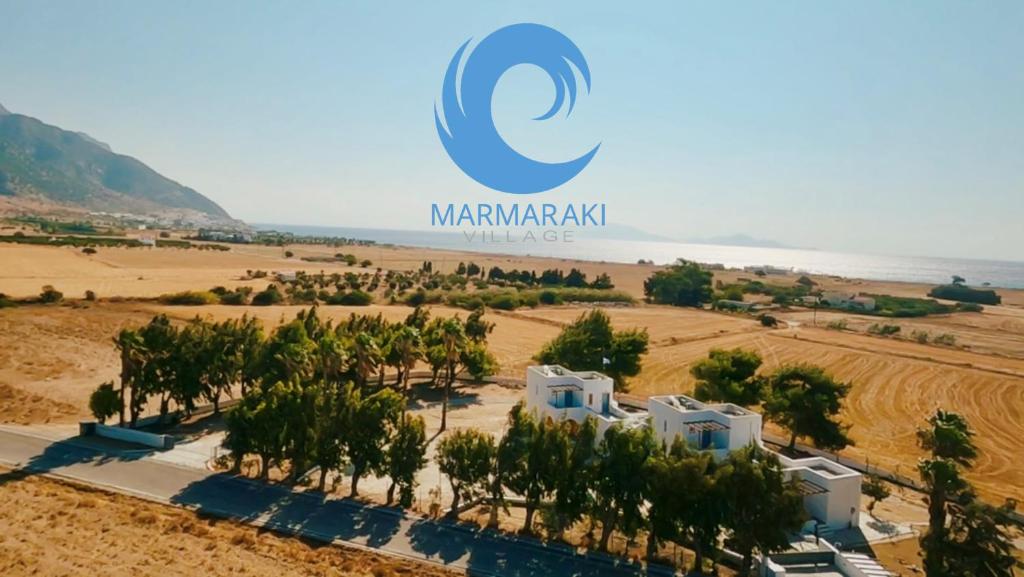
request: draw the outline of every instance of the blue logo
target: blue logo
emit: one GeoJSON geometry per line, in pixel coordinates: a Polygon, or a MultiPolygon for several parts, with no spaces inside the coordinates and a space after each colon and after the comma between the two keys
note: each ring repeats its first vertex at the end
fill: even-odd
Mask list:
{"type": "Polygon", "coordinates": [[[555,115],[561,108],[568,93],[567,117],[571,113],[576,99],[576,79],[571,63],[579,72],[590,92],[590,72],[583,55],[573,42],[556,30],[539,24],[523,23],[501,28],[484,38],[466,57],[461,76],[457,79],[459,66],[469,41],[460,47],[449,64],[444,80],[442,96],[443,123],[435,104],[435,121],[442,144],[456,165],[469,176],[484,186],[507,193],[530,194],[552,189],[572,179],[590,162],[600,145],[574,160],[560,163],[546,163],[526,157],[509,146],[499,134],[495,126],[491,107],[494,90],[501,76],[512,67],[521,64],[537,65],[549,75],[556,89],[556,97],[549,111],[534,120],[545,120],[555,115]]]}

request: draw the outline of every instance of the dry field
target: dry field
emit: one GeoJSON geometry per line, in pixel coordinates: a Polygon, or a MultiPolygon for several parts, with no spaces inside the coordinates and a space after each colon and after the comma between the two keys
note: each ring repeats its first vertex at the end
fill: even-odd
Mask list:
{"type": "MultiPolygon", "coordinates": [[[[641,374],[632,380],[632,392],[641,395],[691,390],[688,366],[713,347],[745,347],[759,350],[769,368],[788,362],[815,362],[854,384],[844,415],[857,443],[849,455],[910,475],[920,454],[914,443],[914,430],[936,406],[965,413],[977,431],[982,455],[971,477],[986,497],[994,500],[1009,496],[1024,498],[1024,470],[1019,461],[1024,442],[1024,291],[1002,291],[1006,305],[986,308],[986,312],[894,321],[854,315],[817,314],[819,327],[835,316],[848,318],[851,331],[841,332],[812,327],[810,312],[787,313],[780,316],[795,325],[788,329],[769,330],[747,317],[654,306],[608,309],[617,327],[646,327],[653,344],[641,374]],[[900,324],[905,337],[915,330],[956,335],[957,347],[923,345],[904,339],[885,339],[862,334],[874,321],[900,324]]],[[[183,320],[198,314],[221,318],[249,313],[259,316],[268,327],[293,316],[302,307],[167,307],[145,303],[95,303],[81,309],[68,306],[30,306],[0,310],[0,422],[71,422],[87,414],[87,395],[98,383],[116,377],[118,361],[110,339],[121,325],[141,323],[160,311],[183,320]]],[[[233,247],[230,253],[167,249],[103,249],[91,258],[69,248],[0,246],[0,292],[16,295],[35,294],[42,284],[53,284],[71,297],[90,288],[103,296],[152,296],[172,291],[238,283],[246,269],[346,270],[342,267],[283,258],[283,248],[233,247]]],[[[474,255],[435,250],[349,247],[344,250],[389,268],[410,269],[429,259],[442,269],[454,268],[460,260],[512,268],[583,267],[590,275],[607,270],[617,285],[638,295],[652,266],[568,262],[531,258],[474,255]]],[[[490,340],[505,375],[519,377],[541,345],[586,309],[561,307],[488,314],[498,324],[490,340]]],[[[924,285],[818,279],[825,287],[924,297],[924,285]]],[[[322,314],[338,319],[352,313],[380,313],[395,321],[407,316],[407,307],[372,306],[368,307],[321,307],[322,314]]],[[[333,253],[335,248],[291,246],[296,255],[333,253]]],[[[435,314],[467,314],[450,308],[434,307],[435,314]]],[[[743,274],[722,273],[723,280],[734,280],[743,274]]],[[[792,282],[774,275],[769,282],[792,282]]]]}
{"type": "Polygon", "coordinates": [[[36,575],[175,576],[223,576],[284,577],[288,576],[375,577],[410,575],[441,577],[458,573],[427,565],[401,560],[361,550],[315,545],[228,521],[202,517],[190,511],[37,477],[22,478],[16,473],[0,472],[0,574],[9,577],[36,575]]]}

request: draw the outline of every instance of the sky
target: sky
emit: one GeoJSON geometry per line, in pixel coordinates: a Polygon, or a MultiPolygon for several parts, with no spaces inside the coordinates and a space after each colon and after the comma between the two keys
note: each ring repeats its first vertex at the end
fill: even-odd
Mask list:
{"type": "Polygon", "coordinates": [[[498,202],[606,203],[609,221],[677,239],[745,233],[795,246],[867,253],[1024,260],[1024,4],[1018,1],[694,2],[441,2],[156,2],[0,0],[0,105],[69,130],[83,131],[213,199],[236,217],[251,222],[428,230],[431,203],[498,202]],[[525,198],[489,190],[464,175],[447,156],[438,138],[433,116],[446,66],[461,44],[518,21],[553,26],[572,40],[585,55],[592,77],[592,91],[579,95],[572,114],[534,122],[554,101],[553,83],[537,68],[518,66],[501,77],[493,102],[497,127],[506,140],[522,154],[550,162],[569,161],[601,143],[592,163],[567,185],[525,198]]]}

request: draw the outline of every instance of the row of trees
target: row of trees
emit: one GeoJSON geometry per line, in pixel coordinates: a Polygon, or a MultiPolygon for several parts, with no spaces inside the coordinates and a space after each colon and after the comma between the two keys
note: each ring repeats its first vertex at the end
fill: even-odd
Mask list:
{"type": "Polygon", "coordinates": [[[578,522],[589,521],[591,534],[600,526],[599,549],[607,550],[612,533],[618,531],[631,540],[646,532],[648,558],[656,559],[660,544],[677,543],[692,548],[697,553],[693,571],[701,573],[716,560],[720,541],[742,555],[744,574],[748,573],[755,555],[788,548],[788,534],[801,526],[803,519],[802,497],[794,483],[786,480],[776,457],[755,447],[738,450],[719,463],[708,453],[694,451],[678,440],[669,448],[659,446],[650,427],[610,428],[602,439],[596,439],[596,422],[537,420],[519,404],[510,412],[504,436],[497,443],[492,436],[474,429],[457,430],[440,442],[435,456],[441,471],[448,477],[453,495],[449,515],[456,516],[463,500],[486,499],[491,503],[491,523],[496,524],[499,510],[507,508],[506,493],[521,497],[526,513],[523,531],[532,533],[536,530],[535,513],[542,511],[543,526],[551,536],[560,536],[578,522]]]}
{"type": "Polygon", "coordinates": [[[432,318],[426,309],[417,308],[401,323],[390,323],[381,316],[353,315],[337,325],[320,320],[316,306],[277,328],[267,339],[259,321],[248,316],[215,323],[198,317],[179,328],[162,314],[141,328],[122,330],[114,340],[121,357],[120,387],[115,390],[111,382],[96,390],[92,404],[101,420],[119,413],[120,423],[134,426],[151,399],[159,399],[161,416],[167,414],[172,402],[188,416],[200,400],[208,400],[218,412],[220,400],[238,384],[244,394],[258,384],[263,392],[280,383],[353,382],[358,389],[365,389],[372,380],[383,388],[387,369],[396,372],[395,385],[406,391],[412,369],[422,360],[431,368],[432,383],[445,385],[444,417],[450,390],[457,375],[464,372],[477,379],[496,373],[498,364],[486,346],[493,324],[483,319],[484,309],[473,311],[464,322],[460,317],[432,318]]]}

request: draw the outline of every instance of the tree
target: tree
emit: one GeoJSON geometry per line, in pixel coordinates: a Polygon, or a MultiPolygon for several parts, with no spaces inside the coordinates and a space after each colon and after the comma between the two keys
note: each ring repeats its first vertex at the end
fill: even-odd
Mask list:
{"type": "Polygon", "coordinates": [[[602,525],[599,547],[602,551],[607,551],[609,539],[616,528],[621,528],[626,535],[632,537],[640,527],[643,521],[642,511],[645,499],[646,481],[639,472],[644,470],[647,461],[658,449],[650,426],[625,429],[618,423],[606,432],[597,449],[597,460],[594,473],[594,507],[602,525]]]}
{"type": "Polygon", "coordinates": [[[754,551],[765,554],[786,550],[790,546],[788,536],[802,525],[804,518],[803,499],[794,480],[787,482],[777,457],[753,445],[730,453],[717,472],[715,482],[720,488],[720,495],[723,500],[723,526],[731,532],[725,543],[742,556],[740,575],[750,575],[754,551]]]}
{"type": "Polygon", "coordinates": [[[564,328],[556,338],[546,344],[534,359],[544,364],[560,364],[572,370],[591,370],[603,372],[615,380],[615,386],[621,390],[626,388],[626,378],[640,373],[642,355],[647,353],[649,339],[646,330],[613,331],[609,316],[602,309],[595,309],[579,316],[574,323],[564,328]]]}
{"type": "Polygon", "coordinates": [[[46,285],[42,287],[39,299],[39,302],[46,304],[59,302],[63,300],[63,293],[57,290],[51,285],[46,285]]]}
{"type": "Polygon", "coordinates": [[[142,382],[142,369],[144,362],[144,345],[137,331],[123,328],[114,339],[115,345],[119,352],[121,368],[120,375],[119,402],[119,424],[124,427],[125,421],[125,411],[127,406],[135,406],[134,397],[142,382]],[[126,401],[126,390],[130,395],[126,401]]]}
{"type": "Polygon", "coordinates": [[[576,268],[572,268],[569,273],[565,277],[563,282],[566,287],[580,288],[588,286],[586,275],[576,268]]]}
{"type": "Polygon", "coordinates": [[[567,528],[579,521],[586,513],[592,509],[593,499],[590,487],[593,481],[597,439],[597,421],[591,417],[587,417],[582,425],[570,420],[561,421],[560,425],[564,430],[568,443],[561,447],[560,464],[555,482],[553,507],[555,522],[554,532],[560,534],[567,528]]]}
{"type": "Polygon", "coordinates": [[[644,282],[644,294],[650,302],[680,306],[699,307],[712,299],[712,273],[702,269],[698,263],[687,261],[680,259],[677,263],[655,273],[644,282]]]}
{"type": "Polygon", "coordinates": [[[868,512],[873,514],[873,510],[877,503],[889,497],[891,492],[888,486],[880,476],[872,474],[868,474],[861,490],[863,494],[871,499],[868,505],[868,512]]]}
{"type": "Polygon", "coordinates": [[[480,381],[486,377],[496,374],[500,368],[497,360],[484,343],[469,341],[462,353],[460,359],[465,371],[469,373],[474,380],[480,381]]]}
{"type": "Polygon", "coordinates": [[[755,405],[761,402],[764,382],[755,375],[762,362],[761,357],[755,352],[737,348],[732,350],[712,349],[707,358],[699,361],[690,367],[690,372],[697,380],[693,396],[702,401],[728,402],[743,406],[755,405]]]}
{"type": "Polygon", "coordinates": [[[446,430],[446,420],[451,389],[457,373],[457,367],[466,346],[467,341],[464,328],[458,316],[445,319],[441,322],[439,329],[441,343],[444,353],[444,359],[446,372],[445,377],[441,424],[439,431],[442,432],[446,430]]]}
{"type": "Polygon", "coordinates": [[[427,440],[425,430],[425,424],[423,418],[418,416],[403,415],[399,425],[386,452],[385,467],[387,475],[392,479],[388,489],[386,502],[389,506],[393,501],[395,488],[399,491],[399,506],[407,508],[412,506],[417,473],[426,463],[427,440]]]}
{"type": "Polygon", "coordinates": [[[463,429],[455,431],[441,440],[437,447],[435,458],[441,472],[448,477],[453,495],[449,516],[456,517],[461,499],[471,499],[479,492],[485,490],[495,455],[495,448],[493,436],[475,429],[463,429]]]}
{"type": "Polygon", "coordinates": [[[381,352],[377,342],[371,334],[365,331],[361,331],[354,335],[351,348],[352,350],[353,366],[357,384],[361,387],[365,387],[369,380],[369,376],[375,371],[377,366],[381,364],[382,358],[381,352]]]}
{"type": "Polygon", "coordinates": [[[1014,567],[1017,562],[1014,556],[1015,547],[1009,529],[1014,526],[1011,515],[1015,508],[1016,503],[1010,499],[1002,506],[997,508],[977,500],[972,500],[964,505],[954,507],[946,546],[946,556],[947,566],[944,575],[959,577],[1015,577],[1014,567]]]}
{"type": "Polygon", "coordinates": [[[768,378],[769,392],[764,407],[766,417],[790,431],[791,435],[788,447],[792,450],[798,437],[808,437],[816,447],[830,450],[839,450],[853,443],[847,435],[848,427],[834,419],[840,411],[842,402],[850,390],[851,385],[836,381],[821,368],[807,363],[780,367],[768,378]]]}
{"type": "Polygon", "coordinates": [[[350,400],[351,422],[342,440],[353,469],[352,473],[350,497],[358,497],[358,482],[365,473],[385,474],[386,448],[401,417],[404,398],[391,389],[382,389],[366,397],[362,397],[362,391],[355,391],[350,400]]]}
{"type": "Polygon", "coordinates": [[[517,403],[509,413],[507,430],[498,447],[498,460],[502,469],[504,486],[525,498],[526,513],[523,532],[532,533],[534,515],[542,499],[554,491],[562,464],[558,459],[568,442],[561,428],[552,422],[535,420],[525,409],[523,403],[517,403]]]}
{"type": "Polygon", "coordinates": [[[327,381],[320,387],[312,414],[315,424],[315,436],[313,444],[313,462],[319,469],[318,491],[324,492],[327,475],[332,471],[340,469],[345,461],[345,445],[341,442],[350,429],[351,411],[351,400],[355,392],[354,385],[350,382],[343,385],[327,381]]]}
{"type": "Polygon", "coordinates": [[[973,441],[974,433],[960,414],[939,410],[927,420],[928,427],[917,430],[918,444],[930,453],[929,457],[921,460],[918,465],[918,472],[927,489],[929,520],[928,531],[921,537],[921,544],[925,554],[924,565],[928,575],[945,575],[949,561],[947,518],[949,502],[970,498],[971,486],[961,475],[961,468],[970,468],[978,454],[973,441]]]}
{"type": "Polygon", "coordinates": [[[404,325],[397,328],[391,342],[391,353],[395,358],[398,364],[403,392],[407,392],[411,373],[416,364],[424,355],[423,340],[420,334],[420,330],[413,326],[404,325]]]}
{"type": "Polygon", "coordinates": [[[117,391],[115,391],[113,381],[101,384],[90,396],[89,401],[89,406],[90,410],[100,423],[105,423],[106,419],[118,413],[121,409],[122,405],[117,391]]]}

